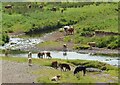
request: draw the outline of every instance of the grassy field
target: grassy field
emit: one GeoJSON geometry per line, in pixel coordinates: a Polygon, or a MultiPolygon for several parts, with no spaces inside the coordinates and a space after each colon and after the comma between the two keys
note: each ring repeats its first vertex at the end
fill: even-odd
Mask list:
{"type": "MultiPolygon", "coordinates": [[[[118,38],[117,39],[115,35],[114,37],[116,38],[114,42],[114,39],[110,41],[111,37],[112,36],[107,36],[103,38],[99,37],[101,36],[86,37],[86,36],[91,35],[97,30],[101,30],[107,32],[113,32],[118,33],[118,11],[119,11],[118,7],[118,3],[81,3],[67,3],[69,4],[64,3],[19,3],[21,2],[17,3],[13,2],[15,3],[3,3],[2,6],[2,22],[3,34],[6,30],[6,32],[15,32],[19,33],[21,32],[25,32],[28,34],[45,34],[43,33],[54,31],[54,30],[62,27],[65,25],[73,25],[75,29],[74,40],[73,42],[78,44],[82,43],[85,44],[90,41],[95,42],[97,43],[97,47],[104,48],[102,47],[106,47],[112,49],[119,47],[118,38]],[[7,5],[8,4],[14,5],[12,9],[6,9],[3,7],[7,5]],[[51,10],[54,6],[56,7],[56,11],[51,11],[51,10]],[[42,5],[43,5],[43,9],[41,9],[37,6],[42,5]],[[32,7],[30,8],[26,7],[30,4],[31,4],[32,7]],[[104,40],[107,40],[107,37],[110,40],[106,41],[102,41],[104,40]],[[61,13],[61,10],[64,9],[63,13],[61,13]],[[66,4],[66,8],[64,7],[65,5],[63,4],[66,4]],[[24,10],[19,10],[22,9],[24,10]]],[[[68,36],[67,38],[64,39],[64,41],[68,41],[70,40],[68,36]]],[[[4,39],[2,43],[6,43],[6,39],[4,39]]]]}
{"type": "MultiPolygon", "coordinates": [[[[50,69],[46,67],[47,68],[37,70],[32,72],[34,74],[40,75],[39,76],[36,81],[42,83],[94,83],[99,82],[97,83],[101,82],[108,83],[112,81],[115,83],[119,82],[118,81],[117,76],[118,78],[118,68],[116,67],[111,66],[107,64],[98,62],[96,61],[78,60],[71,60],[55,59],[33,59],[33,64],[36,64],[42,66],[51,66],[51,62],[54,61],[58,61],[60,63],[67,63],[72,67],[72,71],[64,72],[59,71],[61,70],[55,69],[50,69]],[[84,65],[88,67],[91,66],[89,67],[93,67],[101,69],[103,65],[107,68],[104,72],[100,73],[101,72],[87,72],[86,76],[81,76],[83,75],[81,71],[79,74],[78,74],[74,76],[73,73],[73,69],[78,65],[84,65]],[[62,76],[60,81],[56,82],[54,82],[50,81],[50,78],[56,75],[57,75],[60,74],[62,76]]],[[[14,62],[22,63],[26,62],[27,64],[27,58],[10,57],[0,57],[0,59],[14,62]]]]}

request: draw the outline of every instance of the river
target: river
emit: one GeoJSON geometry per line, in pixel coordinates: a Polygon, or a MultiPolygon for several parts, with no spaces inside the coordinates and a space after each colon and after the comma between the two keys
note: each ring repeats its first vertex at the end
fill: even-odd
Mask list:
{"type": "MultiPolygon", "coordinates": [[[[95,56],[91,56],[90,54],[85,54],[74,52],[67,52],[67,54],[68,55],[64,56],[62,51],[50,51],[51,53],[52,58],[67,59],[76,59],[87,60],[91,60],[103,62],[108,63],[108,64],[118,66],[118,62],[119,60],[118,58],[120,57],[110,57],[106,56],[108,57],[104,56],[97,56],[99,55],[95,56]]],[[[44,41],[42,39],[34,38],[25,39],[21,38],[10,38],[10,42],[6,44],[5,45],[0,47],[0,49],[4,49],[8,48],[13,49],[28,50],[33,48],[34,46],[35,45],[44,41]]],[[[19,57],[26,57],[27,59],[27,54],[10,54],[10,56],[19,57]]],[[[35,54],[32,54],[33,59],[34,58],[37,58],[37,54],[33,53],[35,54]]],[[[3,54],[0,54],[0,56],[3,56],[3,54]]]]}
{"type": "MultiPolygon", "coordinates": [[[[67,52],[67,54],[68,55],[64,56],[62,51],[50,51],[51,53],[52,58],[65,59],[75,59],[86,60],[90,60],[104,62],[111,65],[115,66],[119,66],[118,65],[119,60],[118,57],[110,57],[106,56],[108,57],[104,56],[93,56],[89,54],[82,54],[75,52],[67,52]]],[[[28,55],[29,54],[10,54],[10,56],[17,57],[26,57],[27,59],[28,55]]],[[[34,58],[38,58],[37,55],[37,53],[33,53],[32,56],[34,58]]],[[[4,54],[0,55],[3,56],[3,55],[4,54]]]]}

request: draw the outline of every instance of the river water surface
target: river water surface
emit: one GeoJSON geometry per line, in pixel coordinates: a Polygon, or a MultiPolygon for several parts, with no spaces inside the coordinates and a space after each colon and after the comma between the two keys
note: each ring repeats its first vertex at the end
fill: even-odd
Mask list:
{"type": "MultiPolygon", "coordinates": [[[[51,53],[52,58],[67,59],[76,59],[87,60],[91,60],[103,62],[108,63],[108,64],[118,66],[118,63],[119,59],[118,58],[120,57],[110,57],[106,56],[108,57],[104,56],[97,56],[99,55],[95,56],[91,56],[90,54],[83,54],[75,52],[67,52],[67,54],[68,55],[64,56],[62,51],[50,51],[51,53]]],[[[36,38],[31,38],[27,39],[19,38],[10,38],[10,42],[6,44],[5,45],[0,47],[0,49],[7,49],[5,48],[16,49],[25,50],[32,49],[34,46],[35,45],[39,43],[43,42],[43,40],[39,38],[40,39],[36,38]]],[[[26,54],[10,54],[11,56],[18,57],[26,57],[27,59],[28,55],[26,54]]],[[[37,54],[32,54],[33,59],[34,58],[37,58],[37,54]]],[[[4,54],[0,54],[2,57],[3,55],[4,54]]]]}
{"type": "MultiPolygon", "coordinates": [[[[65,59],[75,59],[86,60],[90,60],[104,62],[111,65],[118,66],[119,59],[117,58],[119,57],[110,57],[106,56],[108,57],[104,56],[93,56],[89,54],[82,54],[75,52],[67,52],[67,55],[63,55],[63,52],[61,51],[50,51],[51,53],[52,58],[65,59]]],[[[28,55],[29,54],[10,54],[10,56],[17,57],[26,57],[27,59],[28,55]]],[[[32,56],[32,58],[38,58],[37,55],[37,53],[33,53],[32,56]]]]}

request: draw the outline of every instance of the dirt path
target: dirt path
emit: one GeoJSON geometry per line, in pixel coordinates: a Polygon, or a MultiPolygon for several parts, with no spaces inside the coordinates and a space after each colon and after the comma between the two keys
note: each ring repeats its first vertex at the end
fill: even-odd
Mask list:
{"type": "MultiPolygon", "coordinates": [[[[51,33],[50,33],[40,38],[45,41],[53,41],[60,42],[64,44],[67,44],[68,48],[69,51],[73,51],[74,43],[72,42],[64,42],[65,33],[63,32],[56,31],[51,33]]],[[[112,50],[113,49],[99,48],[95,47],[90,50],[89,49],[85,50],[80,50],[77,52],[82,53],[97,53],[110,54],[120,54],[119,52],[120,51],[116,49],[112,50]]],[[[73,36],[75,35],[70,35],[71,38],[75,37],[73,36]]],[[[58,49],[56,47],[52,49],[58,49]]],[[[48,50],[50,49],[48,48],[47,48],[48,50]]],[[[38,49],[41,50],[43,49],[38,49]]],[[[61,47],[62,47],[62,46],[61,45],[61,47]]]]}
{"type": "Polygon", "coordinates": [[[40,66],[36,65],[31,66],[31,67],[27,65],[29,64],[25,63],[19,63],[7,61],[1,61],[0,59],[0,63],[2,63],[2,83],[31,83],[36,82],[36,78],[40,77],[39,76],[39,75],[32,74],[32,72],[37,70],[39,69],[46,68],[44,66],[40,66]]]}

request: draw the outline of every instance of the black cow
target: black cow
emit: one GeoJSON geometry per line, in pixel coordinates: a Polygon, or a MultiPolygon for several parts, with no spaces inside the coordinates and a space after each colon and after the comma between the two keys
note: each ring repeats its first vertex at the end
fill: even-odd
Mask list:
{"type": "Polygon", "coordinates": [[[69,65],[70,64],[68,64],[62,63],[64,64],[59,64],[59,67],[62,68],[60,69],[64,71],[69,70],[70,72],[71,69],[69,65]],[[65,67],[65,70],[64,69],[65,67]]]}
{"type": "Polygon", "coordinates": [[[83,71],[84,74],[82,75],[85,76],[86,71],[86,67],[84,66],[79,66],[77,67],[76,67],[74,71],[74,75],[78,73],[79,71],[83,71]]]}

